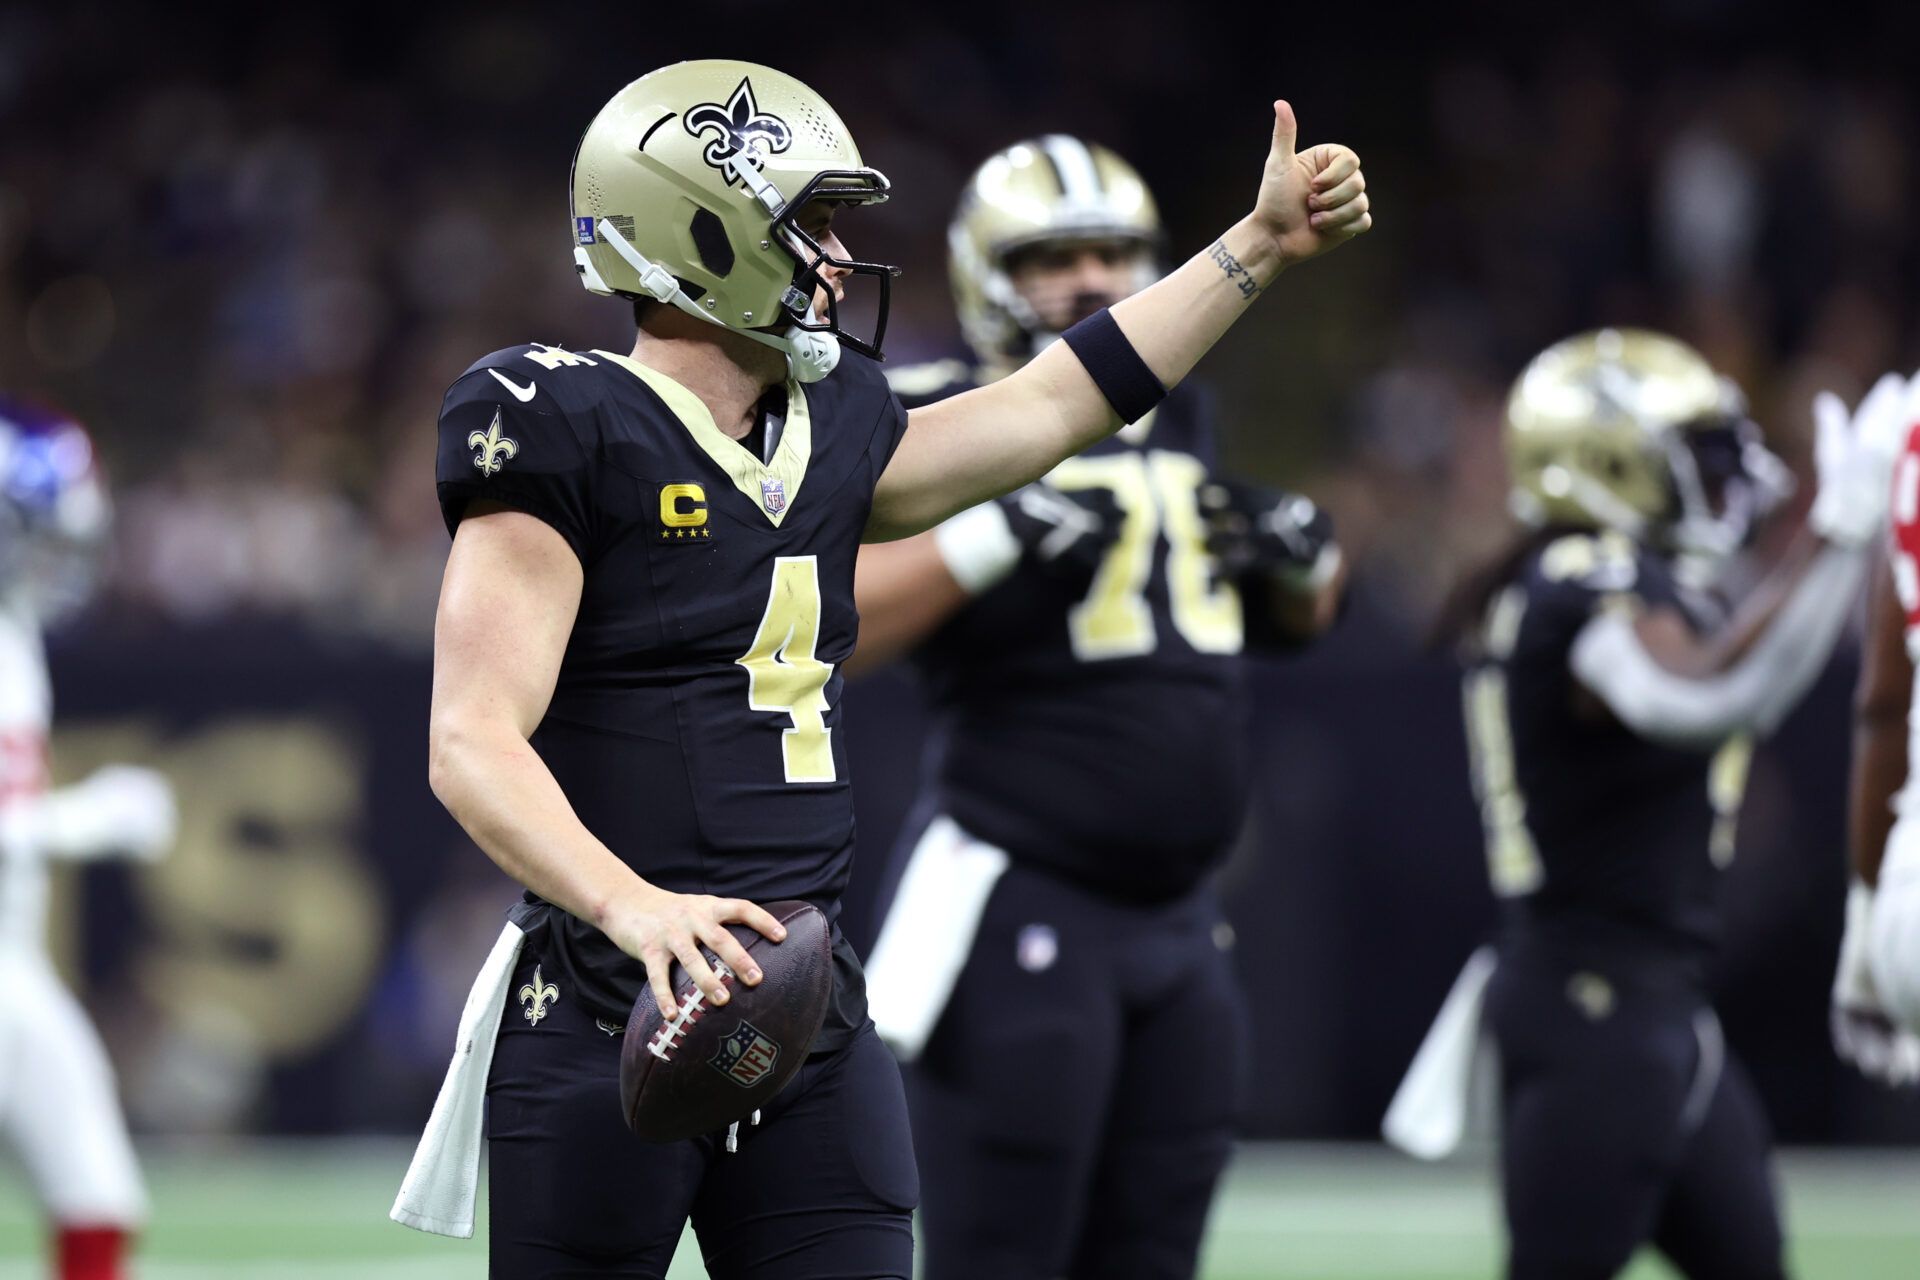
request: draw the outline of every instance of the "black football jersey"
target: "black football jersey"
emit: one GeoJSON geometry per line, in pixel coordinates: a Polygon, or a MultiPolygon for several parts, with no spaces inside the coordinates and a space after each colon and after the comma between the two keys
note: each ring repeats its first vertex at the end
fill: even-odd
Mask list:
{"type": "MultiPolygon", "coordinates": [[[[962,609],[920,647],[915,656],[940,726],[931,762],[941,805],[961,826],[1025,863],[1042,866],[1110,893],[1144,899],[1168,898],[1188,890],[1222,859],[1243,821],[1249,781],[1241,599],[1231,582],[1216,582],[1195,494],[1215,465],[1216,451],[1207,403],[1197,387],[1182,383],[1148,417],[1059,465],[1046,480],[1063,491],[1105,489],[1123,517],[1119,534],[1089,582],[1067,582],[1029,559],[962,609]]],[[[916,388],[909,370],[895,380],[909,406],[946,397],[975,385],[966,367],[951,361],[916,388]]]]}
{"type": "Polygon", "coordinates": [[[1617,534],[1568,533],[1526,556],[1515,578],[1492,598],[1472,651],[1464,686],[1466,723],[1494,890],[1510,901],[1514,934],[1570,959],[1594,957],[1674,962],[1697,975],[1718,935],[1718,884],[1734,849],[1734,829],[1751,753],[1751,739],[1737,736],[1714,753],[1682,750],[1645,740],[1607,716],[1578,714],[1570,654],[1574,640],[1598,609],[1671,606],[1700,627],[1709,603],[1679,587],[1667,562],[1617,534]]]}
{"type": "MultiPolygon", "coordinates": [[[[721,432],[702,402],[678,383],[617,353],[573,352],[538,344],[501,350],[476,363],[448,390],[439,423],[438,495],[450,531],[475,499],[490,499],[539,517],[565,537],[585,569],[581,601],[548,711],[531,740],[585,826],[648,881],[669,890],[766,900],[809,899],[833,917],[852,865],[854,815],[840,721],[841,665],[856,643],[853,567],[875,484],[903,433],[906,415],[874,364],[851,352],[825,381],[785,386],[784,424],[769,462],[721,432]]],[[[549,960],[599,1012],[621,1023],[645,983],[644,970],[589,924],[553,909],[549,960]]],[[[858,964],[835,929],[842,987],[820,1047],[865,1020],[858,964]]]]}

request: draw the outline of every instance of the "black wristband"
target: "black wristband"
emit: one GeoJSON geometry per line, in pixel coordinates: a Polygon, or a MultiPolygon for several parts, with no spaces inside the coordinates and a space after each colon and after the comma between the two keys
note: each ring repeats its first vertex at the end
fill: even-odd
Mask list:
{"type": "Polygon", "coordinates": [[[1106,308],[1068,328],[1062,339],[1083,365],[1114,412],[1126,423],[1136,422],[1154,408],[1166,395],[1166,389],[1139,355],[1106,308]]]}

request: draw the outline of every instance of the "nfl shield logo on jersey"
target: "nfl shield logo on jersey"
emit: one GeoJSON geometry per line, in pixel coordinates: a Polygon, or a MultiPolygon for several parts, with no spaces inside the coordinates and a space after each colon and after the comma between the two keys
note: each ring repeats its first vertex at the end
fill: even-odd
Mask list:
{"type": "Polygon", "coordinates": [[[786,504],[784,481],[778,477],[764,477],[761,482],[763,504],[767,512],[776,515],[783,511],[786,504]]]}
{"type": "Polygon", "coordinates": [[[742,1088],[752,1087],[768,1074],[777,1061],[780,1046],[748,1022],[742,1021],[738,1028],[721,1042],[709,1064],[742,1088]]]}

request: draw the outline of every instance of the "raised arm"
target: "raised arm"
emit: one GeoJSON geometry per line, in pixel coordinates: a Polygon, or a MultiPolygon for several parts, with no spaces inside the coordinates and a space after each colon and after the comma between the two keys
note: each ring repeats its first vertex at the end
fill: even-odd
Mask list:
{"type": "Polygon", "coordinates": [[[1906,380],[1889,375],[1865,399],[1851,421],[1837,399],[1825,394],[1815,404],[1820,487],[1803,537],[1746,602],[1730,625],[1711,635],[1697,636],[1675,612],[1660,610],[1632,616],[1608,610],[1589,623],[1572,646],[1572,670],[1579,681],[1620,721],[1644,737],[1682,747],[1710,748],[1736,732],[1770,733],[1795,705],[1824,667],[1856,599],[1887,508],[1891,461],[1910,413],[1906,380]]]}
{"type": "Polygon", "coordinates": [[[703,943],[752,986],[761,976],[723,924],[742,921],[778,942],[784,931],[762,908],[742,900],[670,893],[646,882],[585,828],[530,740],[551,699],[581,597],[583,569],[566,539],[539,518],[490,503],[476,501],[458,526],[443,582],[436,622],[428,773],[433,791],[483,851],[514,879],[544,899],[601,929],[623,952],[643,962],[664,1017],[676,1014],[669,983],[670,963],[677,958],[714,1004],[725,1004],[727,992],[698,950],[703,943]]]}
{"type": "MultiPolygon", "coordinates": [[[[1286,267],[1319,255],[1372,226],[1358,155],[1342,145],[1323,144],[1296,153],[1294,115],[1286,102],[1276,102],[1271,145],[1253,211],[1170,275],[1112,307],[1111,316],[1124,340],[1162,389],[1177,384],[1286,267]]],[[[1037,479],[1056,465],[1124,424],[1074,347],[1071,337],[1041,353],[1018,372],[986,386],[912,412],[908,429],[877,486],[866,538],[876,542],[909,536],[986,499],[1037,479]]]]}

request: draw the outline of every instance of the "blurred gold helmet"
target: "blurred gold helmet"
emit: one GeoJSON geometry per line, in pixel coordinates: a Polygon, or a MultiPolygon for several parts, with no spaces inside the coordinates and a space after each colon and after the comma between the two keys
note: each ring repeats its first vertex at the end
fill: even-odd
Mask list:
{"type": "Polygon", "coordinates": [[[576,149],[570,182],[575,264],[585,288],[597,294],[658,300],[787,352],[795,377],[811,382],[831,371],[842,343],[879,359],[893,267],[834,259],[795,222],[802,208],[815,199],[866,205],[887,199],[890,184],[880,172],[865,166],[845,124],[824,99],[797,79],[767,67],[731,59],[681,62],[647,74],[616,93],[589,125],[576,149]],[[877,280],[880,293],[873,333],[862,339],[844,331],[830,290],[824,320],[812,311],[823,265],[877,280]]]}
{"type": "Polygon", "coordinates": [[[1118,240],[1145,247],[1138,288],[1150,283],[1156,274],[1151,255],[1161,241],[1161,223],[1153,198],[1138,173],[1110,149],[1056,133],[1016,144],[990,156],[969,179],[949,230],[950,274],[963,334],[981,360],[990,363],[1029,356],[1053,337],[1011,283],[1007,270],[1009,255],[1034,246],[1118,240]]]}
{"type": "Polygon", "coordinates": [[[1514,514],[1531,525],[1566,524],[1612,529],[1682,555],[1719,560],[1742,546],[1754,524],[1791,491],[1791,473],[1762,443],[1738,386],[1716,374],[1702,355],[1678,339],[1643,329],[1602,329],[1569,337],[1535,356],[1516,381],[1507,401],[1505,433],[1514,514]]]}

